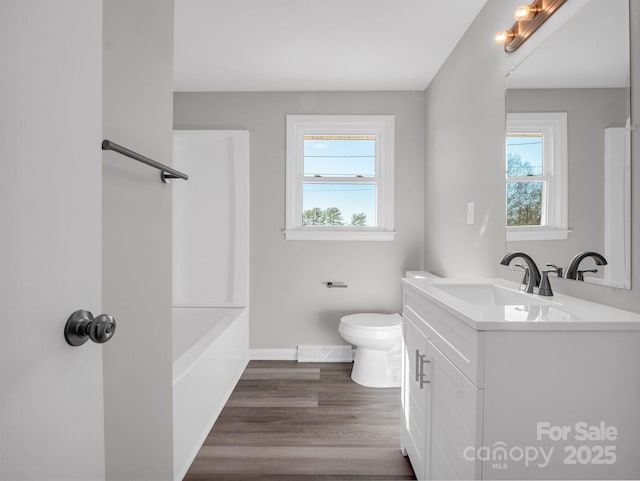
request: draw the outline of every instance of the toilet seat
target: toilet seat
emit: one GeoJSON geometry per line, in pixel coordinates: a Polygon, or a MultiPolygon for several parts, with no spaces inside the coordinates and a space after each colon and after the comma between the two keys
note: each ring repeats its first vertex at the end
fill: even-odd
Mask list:
{"type": "Polygon", "coordinates": [[[367,313],[361,313],[343,316],[340,323],[365,330],[380,331],[392,330],[395,328],[401,329],[402,323],[402,319],[397,313],[391,314],[367,313]]]}
{"type": "Polygon", "coordinates": [[[396,339],[401,337],[402,333],[402,318],[397,314],[361,313],[344,316],[341,319],[339,330],[342,336],[346,335],[363,339],[396,339]]]}

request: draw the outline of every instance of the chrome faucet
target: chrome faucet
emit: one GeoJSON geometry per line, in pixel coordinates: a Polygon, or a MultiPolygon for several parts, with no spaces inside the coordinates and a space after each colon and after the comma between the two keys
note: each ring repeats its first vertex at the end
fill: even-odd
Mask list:
{"type": "Polygon", "coordinates": [[[513,253],[508,253],[501,259],[500,264],[506,266],[508,266],[513,259],[520,258],[525,261],[526,265],[525,270],[525,274],[522,281],[524,288],[520,287],[527,293],[533,293],[535,288],[540,287],[541,274],[536,264],[530,256],[522,252],[515,252],[513,253]]]}
{"type": "Polygon", "coordinates": [[[598,272],[595,269],[579,271],[579,267],[580,263],[586,258],[590,257],[594,259],[595,263],[600,266],[608,264],[605,258],[600,254],[596,252],[589,251],[585,251],[574,256],[569,265],[566,271],[565,278],[570,279],[583,281],[584,279],[583,272],[598,272]]]}

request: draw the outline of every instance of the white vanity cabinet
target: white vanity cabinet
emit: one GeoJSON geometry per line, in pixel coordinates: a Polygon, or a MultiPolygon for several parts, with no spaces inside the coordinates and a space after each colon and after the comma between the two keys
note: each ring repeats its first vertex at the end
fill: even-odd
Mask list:
{"type": "Polygon", "coordinates": [[[425,361],[427,360],[427,338],[413,323],[403,316],[403,369],[402,392],[403,418],[402,443],[403,453],[409,456],[417,479],[424,479],[426,470],[426,444],[427,412],[428,403],[427,399],[428,385],[424,376],[425,361]]]}
{"type": "MultiPolygon", "coordinates": [[[[479,442],[482,402],[483,391],[471,382],[438,347],[443,348],[442,339],[420,316],[426,306],[419,307],[424,302],[411,294],[406,300],[403,312],[403,329],[404,341],[403,412],[402,449],[409,456],[417,479],[479,479],[481,466],[478,460],[465,460],[464,451],[467,446],[476,446],[479,442]]],[[[450,344],[449,349],[456,347],[450,344]]]]}
{"type": "Polygon", "coordinates": [[[495,312],[506,312],[505,308],[476,309],[474,323],[470,312],[461,314],[454,303],[448,305],[446,296],[438,297],[428,285],[403,281],[403,410],[401,448],[409,457],[418,480],[456,479],[640,479],[640,316],[612,324],[609,331],[604,324],[561,320],[559,302],[536,321],[528,312],[523,323],[496,323],[495,312]],[[483,331],[482,317],[492,320],[483,331]]]}

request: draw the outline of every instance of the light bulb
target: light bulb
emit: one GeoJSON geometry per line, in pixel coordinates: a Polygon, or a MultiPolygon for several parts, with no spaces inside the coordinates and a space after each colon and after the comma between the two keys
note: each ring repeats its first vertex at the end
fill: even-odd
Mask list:
{"type": "Polygon", "coordinates": [[[497,33],[495,37],[495,42],[498,44],[505,44],[507,43],[514,38],[515,34],[512,30],[505,30],[497,33]]]}
{"type": "Polygon", "coordinates": [[[529,20],[533,19],[540,10],[538,6],[532,5],[524,5],[517,8],[514,13],[514,17],[516,21],[529,20]]]}

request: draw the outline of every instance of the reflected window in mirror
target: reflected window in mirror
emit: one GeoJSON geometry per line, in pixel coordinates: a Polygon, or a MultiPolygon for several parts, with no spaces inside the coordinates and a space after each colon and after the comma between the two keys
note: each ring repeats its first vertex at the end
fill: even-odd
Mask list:
{"type": "Polygon", "coordinates": [[[543,213],[545,206],[548,178],[544,163],[545,158],[543,152],[544,135],[540,132],[528,132],[524,133],[507,133],[507,180],[506,189],[507,227],[538,226],[544,225],[543,213]]]}
{"type": "Polygon", "coordinates": [[[506,156],[506,210],[507,240],[525,240],[566,239],[568,234],[567,223],[567,115],[563,112],[558,113],[512,113],[507,115],[506,156]]]}

